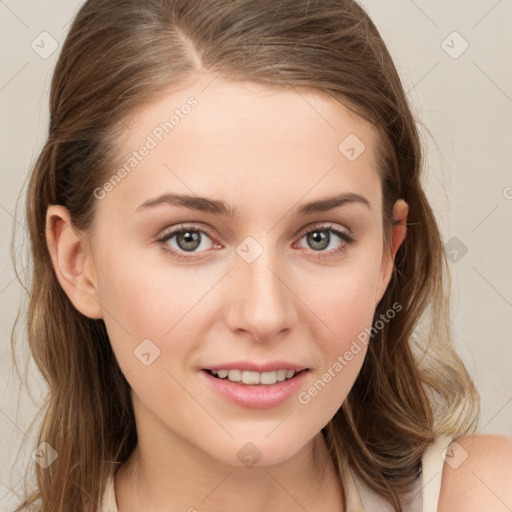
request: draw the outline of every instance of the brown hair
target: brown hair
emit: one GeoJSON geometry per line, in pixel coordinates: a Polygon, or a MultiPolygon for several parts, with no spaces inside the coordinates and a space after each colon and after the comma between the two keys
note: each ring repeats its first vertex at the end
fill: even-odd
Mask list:
{"type": "Polygon", "coordinates": [[[135,447],[137,438],[129,386],[114,357],[103,321],[88,318],[78,312],[58,284],[45,239],[45,218],[48,205],[61,204],[69,209],[74,227],[85,232],[93,227],[96,200],[93,192],[114,170],[124,118],[173,85],[185,84],[199,68],[233,80],[248,80],[271,86],[307,86],[330,95],[371,123],[380,134],[380,170],[383,195],[383,224],[388,229],[392,224],[392,206],[399,197],[409,203],[408,234],[396,256],[393,277],[375,312],[374,320],[398,303],[403,309],[372,337],[363,367],[345,402],[323,431],[337,468],[344,453],[356,474],[401,511],[401,498],[419,475],[422,455],[438,434],[458,436],[475,430],[479,400],[468,373],[453,348],[449,310],[449,273],[438,226],[420,181],[422,165],[421,146],[417,128],[393,61],[378,31],[363,9],[354,0],[282,0],[276,3],[257,0],[88,0],[82,5],[63,45],[51,82],[49,136],[30,174],[26,203],[33,269],[29,288],[27,332],[30,351],[48,386],[46,410],[37,441],[50,443],[59,456],[47,470],[34,464],[37,486],[16,511],[36,504],[41,512],[85,511],[99,505],[113,464],[124,462],[135,447]]]}

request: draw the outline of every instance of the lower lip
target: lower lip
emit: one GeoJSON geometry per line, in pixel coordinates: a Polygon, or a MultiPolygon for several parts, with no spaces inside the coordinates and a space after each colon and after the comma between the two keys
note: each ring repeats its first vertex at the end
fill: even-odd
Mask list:
{"type": "Polygon", "coordinates": [[[304,381],[309,370],[302,371],[289,380],[284,381],[271,385],[248,385],[232,382],[226,379],[222,380],[214,377],[204,370],[200,372],[205,378],[208,384],[219,394],[238,405],[246,408],[257,409],[266,409],[279,406],[287,401],[292,397],[297,394],[304,381]]]}

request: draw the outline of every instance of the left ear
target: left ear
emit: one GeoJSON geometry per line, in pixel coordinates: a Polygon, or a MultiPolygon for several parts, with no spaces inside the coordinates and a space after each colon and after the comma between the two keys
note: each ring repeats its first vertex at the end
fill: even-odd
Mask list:
{"type": "Polygon", "coordinates": [[[378,283],[376,288],[375,305],[379,303],[383,296],[390,282],[394,267],[394,260],[397,252],[406,237],[407,231],[406,223],[409,209],[408,204],[402,199],[398,199],[393,206],[393,218],[394,224],[392,228],[392,240],[390,246],[384,247],[381,266],[378,283]]]}

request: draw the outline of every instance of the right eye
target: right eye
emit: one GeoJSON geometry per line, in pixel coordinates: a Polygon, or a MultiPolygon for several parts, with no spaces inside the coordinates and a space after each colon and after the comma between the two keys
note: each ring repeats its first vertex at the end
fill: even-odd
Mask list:
{"type": "MultiPolygon", "coordinates": [[[[195,252],[205,252],[195,250],[200,248],[205,237],[211,240],[208,234],[202,229],[194,225],[182,225],[165,231],[156,239],[161,245],[163,250],[169,253],[178,260],[190,260],[197,257],[192,255],[195,252]],[[176,238],[174,244],[167,243],[176,238]]],[[[217,242],[213,242],[214,247],[221,248],[217,242]]]]}

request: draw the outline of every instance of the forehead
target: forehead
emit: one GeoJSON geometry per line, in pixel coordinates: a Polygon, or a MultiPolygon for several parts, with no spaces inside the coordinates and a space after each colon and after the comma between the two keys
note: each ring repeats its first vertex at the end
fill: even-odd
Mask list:
{"type": "Polygon", "coordinates": [[[305,87],[272,87],[252,82],[236,82],[206,74],[199,74],[185,86],[166,90],[123,121],[128,128],[119,143],[119,167],[131,160],[122,182],[109,196],[131,204],[165,192],[187,193],[223,199],[241,211],[240,200],[261,207],[273,200],[281,202],[298,202],[301,198],[310,199],[334,192],[363,193],[378,204],[380,191],[375,154],[376,132],[372,126],[328,93],[305,87]]]}
{"type": "MultiPolygon", "coordinates": [[[[215,145],[224,134],[236,135],[236,140],[249,139],[253,146],[269,141],[285,142],[309,140],[307,148],[313,152],[333,146],[339,139],[352,133],[359,136],[366,144],[371,144],[376,135],[372,126],[345,106],[340,99],[329,93],[311,87],[271,86],[252,82],[227,80],[207,73],[198,73],[184,85],[166,88],[127,118],[123,124],[129,128],[124,139],[124,146],[134,147],[150,133],[159,142],[169,142],[193,131],[201,140],[202,146],[206,148],[211,141],[215,145]]],[[[269,144],[266,149],[272,149],[279,153],[280,144],[269,144]]]]}

